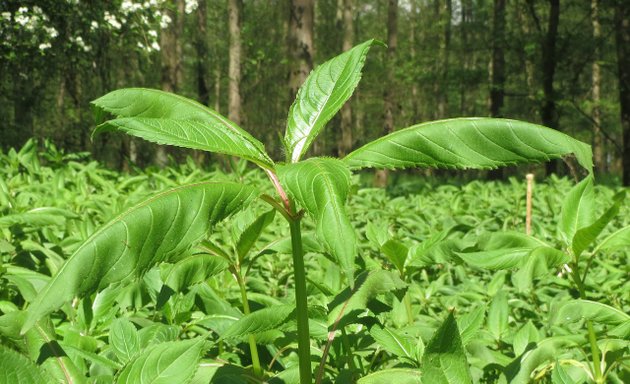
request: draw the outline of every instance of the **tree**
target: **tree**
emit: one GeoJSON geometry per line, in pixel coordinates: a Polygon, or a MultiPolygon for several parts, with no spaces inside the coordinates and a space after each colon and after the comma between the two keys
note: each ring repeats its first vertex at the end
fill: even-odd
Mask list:
{"type": "Polygon", "coordinates": [[[228,74],[229,78],[228,95],[228,117],[237,124],[241,124],[242,120],[241,111],[241,97],[240,90],[241,76],[242,44],[241,40],[242,16],[243,3],[242,0],[228,0],[229,45],[229,61],[228,74]]]}
{"type": "MultiPolygon", "coordinates": [[[[385,62],[386,78],[384,93],[384,113],[383,134],[385,135],[394,131],[394,116],[396,103],[395,82],[395,68],[396,52],[398,40],[398,0],[388,0],[388,7],[387,30],[387,49],[385,62]]],[[[387,185],[388,173],[386,169],[382,169],[375,172],[375,185],[379,187],[384,187],[387,185]]]]}
{"type": "Polygon", "coordinates": [[[618,0],[615,5],[615,21],[617,62],[619,85],[619,95],[621,124],[623,140],[622,155],[622,182],[624,186],[630,186],[630,4],[626,1],[618,0]]]}
{"type": "Polygon", "coordinates": [[[289,8],[289,24],[287,41],[289,62],[289,99],[292,101],[297,93],[297,91],[313,68],[313,38],[314,16],[314,0],[291,0],[289,8]]]}
{"type": "MultiPolygon", "coordinates": [[[[354,0],[340,0],[341,6],[341,14],[342,44],[342,50],[345,51],[349,50],[354,44],[354,25],[353,20],[354,4],[354,0]]],[[[352,122],[352,107],[350,101],[345,103],[340,112],[341,122],[341,140],[339,141],[338,148],[339,156],[342,157],[349,153],[353,145],[352,122]]]]}
{"type": "Polygon", "coordinates": [[[593,106],[592,110],[593,128],[592,130],[593,134],[592,144],[593,148],[593,158],[596,169],[601,173],[605,172],[606,167],[603,149],[601,126],[601,91],[601,71],[599,63],[601,54],[600,44],[601,46],[601,27],[599,19],[599,0],[591,0],[591,19],[593,30],[593,39],[595,44],[594,55],[594,59],[592,65],[592,100],[593,106]]]}

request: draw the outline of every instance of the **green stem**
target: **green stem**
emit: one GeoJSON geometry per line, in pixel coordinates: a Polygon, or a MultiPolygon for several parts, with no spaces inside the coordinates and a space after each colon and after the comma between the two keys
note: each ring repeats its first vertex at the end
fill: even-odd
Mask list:
{"type": "Polygon", "coordinates": [[[310,357],[310,342],[308,318],[307,293],[306,290],[306,280],[300,222],[299,218],[289,220],[292,245],[292,251],[295,282],[295,292],[297,315],[298,356],[299,360],[300,384],[312,384],[312,375],[310,357]]]}
{"type": "MultiPolygon", "coordinates": [[[[592,355],[594,376],[596,383],[603,383],[603,378],[601,368],[601,358],[599,349],[597,345],[597,339],[591,320],[586,321],[588,332],[588,337],[591,351],[592,355]]],[[[575,283],[577,286],[579,293],[581,299],[586,299],[586,292],[583,280],[581,279],[579,274],[577,262],[573,266],[572,265],[573,269],[571,274],[575,283]]],[[[584,278],[587,276],[585,274],[584,278]]]]}
{"type": "MultiPolygon", "coordinates": [[[[252,365],[255,376],[259,377],[263,377],[263,370],[261,366],[257,348],[256,340],[254,335],[249,335],[249,340],[250,352],[252,361],[252,365]]],[[[243,311],[245,315],[249,315],[251,312],[248,301],[246,287],[243,279],[240,272],[240,267],[232,268],[240,289],[243,306],[243,311]]]]}

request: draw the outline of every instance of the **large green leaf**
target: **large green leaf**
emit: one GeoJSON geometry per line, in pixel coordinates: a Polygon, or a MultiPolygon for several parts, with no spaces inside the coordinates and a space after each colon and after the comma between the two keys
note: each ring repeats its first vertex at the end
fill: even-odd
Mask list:
{"type": "Polygon", "coordinates": [[[166,261],[184,251],[206,234],[210,226],[238,210],[247,202],[254,197],[254,188],[232,183],[219,183],[205,182],[180,187],[159,194],[135,206],[103,226],[91,236],[79,247],[38,295],[28,309],[28,316],[23,328],[23,332],[31,327],[38,319],[56,309],[76,296],[80,296],[104,288],[112,283],[129,280],[142,275],[157,263],[166,261]]]}
{"type": "Polygon", "coordinates": [[[290,108],[284,142],[288,161],[297,162],[329,120],[339,111],[345,102],[349,99],[361,78],[361,73],[367,53],[374,40],[369,40],[318,66],[309,76],[298,92],[296,99],[290,108]]]}
{"type": "Polygon", "coordinates": [[[422,379],[425,383],[445,384],[455,384],[472,383],[472,381],[466,356],[456,321],[452,313],[449,313],[447,318],[438,329],[427,346],[424,354],[421,367],[423,372],[422,379]]]}
{"type": "Polygon", "coordinates": [[[312,158],[305,161],[280,167],[278,175],[292,197],[299,202],[314,219],[316,223],[316,234],[325,247],[336,259],[350,281],[353,279],[354,261],[357,252],[356,235],[353,227],[345,211],[345,205],[350,185],[350,173],[348,169],[341,161],[330,158],[312,158]]]}
{"type": "MultiPolygon", "coordinates": [[[[389,384],[393,383],[400,384],[422,384],[421,375],[421,371],[416,369],[395,368],[378,371],[358,379],[357,384],[389,384]]],[[[431,383],[430,381],[426,381],[426,383],[431,383]]]]}
{"type": "Polygon", "coordinates": [[[31,361],[25,356],[0,344],[0,383],[23,384],[46,384],[52,381],[50,378],[46,378],[46,376],[35,363],[31,361]]]}
{"type": "Polygon", "coordinates": [[[588,227],[594,223],[595,219],[595,200],[593,186],[593,178],[589,176],[583,180],[571,189],[565,198],[562,206],[561,213],[558,223],[559,232],[566,244],[571,245],[574,237],[579,229],[588,227]]]}
{"type": "Polygon", "coordinates": [[[630,248],[630,224],[612,233],[600,242],[597,246],[593,253],[595,253],[600,250],[614,251],[617,250],[630,248]]]}
{"type": "Polygon", "coordinates": [[[347,155],[343,160],[353,169],[370,167],[391,169],[413,167],[458,168],[492,169],[501,166],[525,163],[537,163],[573,154],[584,168],[592,172],[592,156],[590,146],[574,139],[556,130],[525,122],[513,120],[485,118],[458,118],[420,124],[394,132],[367,144],[347,155]]]}
{"type": "Polygon", "coordinates": [[[116,382],[120,384],[162,384],[185,383],[192,379],[197,369],[199,360],[204,347],[205,341],[202,339],[191,339],[191,340],[167,342],[151,346],[144,350],[121,371],[116,382]]]}
{"type": "Polygon", "coordinates": [[[91,102],[99,109],[119,117],[100,125],[93,133],[110,130],[121,130],[127,133],[153,142],[232,155],[244,158],[268,169],[273,169],[274,164],[265,152],[263,144],[233,122],[209,108],[192,100],[170,93],[154,89],[128,88],[111,92],[91,102]]]}
{"type": "Polygon", "coordinates": [[[212,254],[204,253],[193,253],[178,261],[168,269],[163,278],[164,283],[176,292],[181,292],[189,288],[193,285],[204,281],[209,277],[215,275],[224,270],[228,267],[228,263],[221,257],[212,254]]]}

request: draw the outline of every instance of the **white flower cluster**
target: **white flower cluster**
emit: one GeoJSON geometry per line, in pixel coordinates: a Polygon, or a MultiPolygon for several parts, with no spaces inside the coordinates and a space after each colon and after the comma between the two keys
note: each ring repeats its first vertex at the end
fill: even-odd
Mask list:
{"type": "Polygon", "coordinates": [[[90,45],[86,44],[82,37],[80,36],[76,36],[78,37],[70,37],[70,42],[82,49],[85,52],[90,52],[92,48],[90,45]]]}
{"type": "Polygon", "coordinates": [[[107,10],[104,15],[104,21],[106,22],[112,27],[117,30],[119,30],[123,27],[121,21],[125,21],[123,20],[119,21],[116,17],[117,16],[110,14],[107,10]]]}
{"type": "Polygon", "coordinates": [[[198,0],[185,0],[185,13],[188,14],[189,14],[195,11],[198,7],[198,0]]]}
{"type": "Polygon", "coordinates": [[[0,35],[3,35],[2,44],[8,46],[12,46],[12,40],[16,35],[13,33],[20,30],[22,34],[28,33],[27,37],[40,51],[44,51],[52,47],[51,41],[59,35],[58,31],[53,27],[49,25],[50,21],[49,18],[39,6],[27,7],[22,5],[13,15],[10,11],[5,11],[0,14],[0,35]]]}

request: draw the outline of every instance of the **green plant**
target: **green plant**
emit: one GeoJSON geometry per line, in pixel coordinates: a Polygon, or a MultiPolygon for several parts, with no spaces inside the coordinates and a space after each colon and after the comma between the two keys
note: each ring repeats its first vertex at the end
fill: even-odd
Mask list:
{"type": "MultiPolygon", "coordinates": [[[[266,375],[257,355],[256,339],[251,335],[272,331],[295,318],[300,383],[312,383],[311,341],[309,319],[324,318],[331,330],[341,330],[347,365],[354,365],[350,338],[343,327],[353,323],[376,295],[392,291],[402,294],[405,289],[406,263],[402,248],[392,242],[380,244],[399,270],[399,275],[386,271],[357,271],[356,264],[360,244],[345,207],[351,184],[351,172],[366,168],[398,169],[412,167],[465,168],[486,169],[527,162],[539,162],[571,155],[591,174],[592,166],[590,147],[555,130],[520,121],[482,118],[452,119],[421,124],[397,131],[367,144],[341,159],[317,157],[302,160],[315,138],[353,92],[359,81],[368,50],[376,43],[371,39],[315,68],[301,88],[290,110],[283,143],[286,153],[286,163],[276,164],[265,151],[263,144],[232,122],[207,107],[179,96],[155,90],[134,88],[114,91],[94,101],[97,111],[116,116],[97,127],[95,133],[118,130],[153,142],[225,154],[253,162],[264,171],[278,196],[274,198],[255,187],[239,183],[206,181],[183,185],[151,196],[103,226],[83,242],[30,303],[26,312],[15,312],[12,319],[24,335],[44,332],[48,314],[79,298],[84,299],[82,307],[71,309],[88,330],[93,326],[95,300],[105,300],[101,292],[118,290],[138,280],[150,288],[155,277],[151,273],[154,266],[167,262],[174,268],[200,273],[184,280],[166,278],[157,300],[168,301],[169,291],[182,293],[169,303],[170,317],[185,316],[196,291],[186,292],[187,285],[227,268],[235,275],[240,288],[245,316],[233,323],[217,343],[235,337],[248,336],[254,379],[266,375]],[[231,254],[204,239],[211,226],[245,208],[258,197],[267,203],[288,221],[296,307],[284,305],[250,312],[243,269],[251,245],[273,219],[273,213],[264,213],[242,232],[231,254]],[[314,236],[335,265],[342,271],[344,289],[330,302],[327,309],[308,305],[307,276],[304,261],[304,250],[310,236],[302,233],[302,221],[306,213],[314,223],[314,236]],[[223,267],[206,255],[218,255],[226,261],[223,267]]],[[[111,341],[119,362],[100,361],[118,372],[118,382],[132,382],[140,378],[159,378],[166,371],[183,381],[191,378],[197,361],[207,346],[203,331],[188,330],[198,336],[188,340],[150,346],[148,335],[121,321],[111,325],[110,336],[121,334],[120,340],[137,340],[136,346],[111,341]],[[186,351],[188,360],[182,363],[177,353],[167,353],[164,362],[155,357],[169,350],[186,351]]],[[[453,316],[449,315],[426,347],[419,346],[416,352],[400,351],[416,364],[425,366],[424,376],[430,381],[471,382],[460,334],[453,316]]],[[[360,379],[360,383],[378,383],[395,377],[411,382],[418,381],[418,370],[398,368],[375,373],[360,379]]],[[[395,344],[401,337],[391,332],[374,330],[374,337],[395,344]]],[[[221,306],[222,301],[205,292],[204,299],[221,306]]],[[[65,369],[66,377],[77,370],[65,369]]],[[[414,316],[408,309],[408,322],[414,316]]],[[[160,332],[170,332],[159,325],[160,332]]]]}

